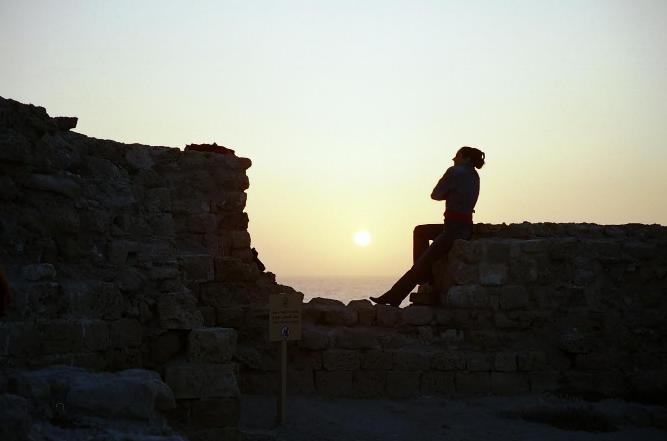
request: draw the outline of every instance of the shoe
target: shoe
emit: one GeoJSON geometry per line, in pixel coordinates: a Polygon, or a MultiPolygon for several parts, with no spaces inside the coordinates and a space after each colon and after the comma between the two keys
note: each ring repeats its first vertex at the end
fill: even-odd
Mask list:
{"type": "Polygon", "coordinates": [[[386,300],[387,293],[379,297],[378,298],[370,296],[369,299],[378,304],[387,305],[389,305],[394,307],[398,307],[400,304],[400,302],[397,303],[386,300]]]}

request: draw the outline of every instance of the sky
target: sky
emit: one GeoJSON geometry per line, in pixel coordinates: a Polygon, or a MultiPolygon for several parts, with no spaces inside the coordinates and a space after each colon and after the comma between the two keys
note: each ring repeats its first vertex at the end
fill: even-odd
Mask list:
{"type": "Polygon", "coordinates": [[[449,166],[458,148],[465,145],[485,151],[487,164],[480,170],[481,188],[474,219],[476,223],[566,222],[667,224],[667,55],[667,0],[537,0],[401,1],[383,0],[279,1],[96,1],[0,0],[0,96],[45,107],[51,116],[78,116],[77,132],[97,138],[179,148],[191,143],[219,143],[252,160],[247,208],[252,243],[268,270],[280,275],[385,276],[402,274],[411,264],[412,230],[417,224],[442,222],[444,203],[430,200],[431,190],[449,166]],[[368,246],[355,245],[354,234],[362,229],[372,234],[368,246]]]}

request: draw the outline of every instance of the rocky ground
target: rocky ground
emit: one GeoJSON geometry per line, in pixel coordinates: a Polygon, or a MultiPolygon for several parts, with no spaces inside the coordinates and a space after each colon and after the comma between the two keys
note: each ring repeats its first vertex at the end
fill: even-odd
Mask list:
{"type": "Polygon", "coordinates": [[[449,399],[430,397],[406,400],[372,399],[330,399],[289,396],[287,422],[283,427],[276,424],[276,397],[244,395],[242,399],[242,429],[247,441],[289,440],[294,441],[356,440],[362,441],[434,440],[439,439],[477,441],[494,439],[511,440],[610,440],[667,440],[667,408],[609,400],[591,403],[576,399],[542,396],[496,397],[489,396],[471,399],[449,399]]]}

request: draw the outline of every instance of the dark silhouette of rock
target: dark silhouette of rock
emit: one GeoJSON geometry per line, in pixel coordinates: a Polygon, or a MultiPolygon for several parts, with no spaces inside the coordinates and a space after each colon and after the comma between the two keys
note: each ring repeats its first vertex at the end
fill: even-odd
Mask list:
{"type": "Polygon", "coordinates": [[[219,146],[215,143],[211,144],[192,144],[186,145],[185,150],[191,150],[207,152],[211,152],[223,154],[230,154],[234,155],[235,151],[227,148],[223,146],[219,146]]]}

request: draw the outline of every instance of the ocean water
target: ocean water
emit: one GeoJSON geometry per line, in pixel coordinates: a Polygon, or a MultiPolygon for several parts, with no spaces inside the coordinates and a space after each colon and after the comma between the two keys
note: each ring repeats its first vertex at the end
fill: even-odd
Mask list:
{"type": "Polygon", "coordinates": [[[316,297],[321,297],[339,300],[346,304],[353,300],[368,299],[369,296],[377,296],[381,295],[389,289],[396,281],[398,277],[383,276],[364,277],[358,276],[341,277],[311,276],[295,277],[295,276],[277,277],[277,282],[283,285],[287,285],[304,294],[304,302],[307,302],[316,297]]]}

